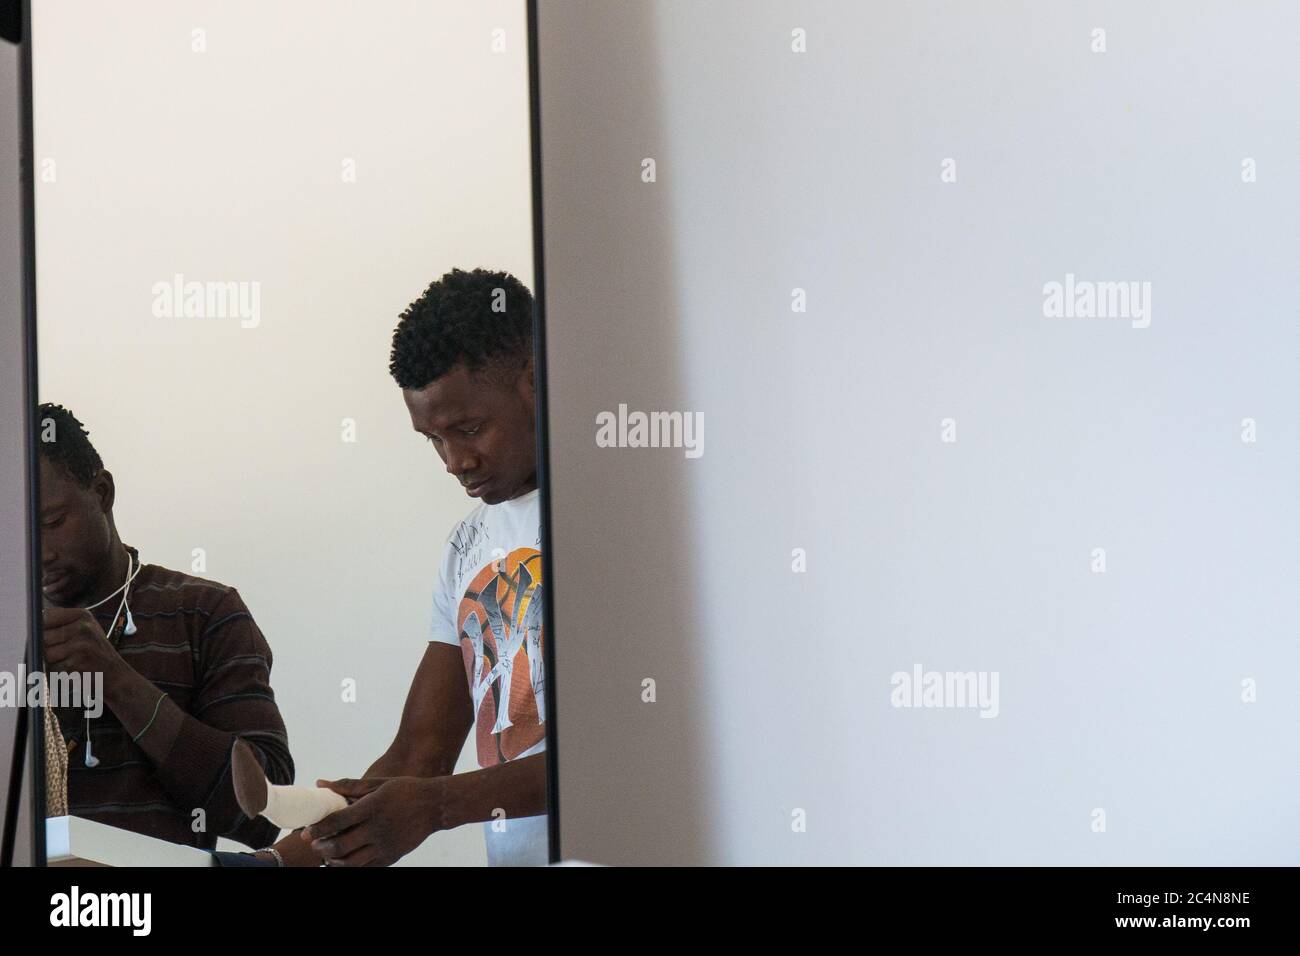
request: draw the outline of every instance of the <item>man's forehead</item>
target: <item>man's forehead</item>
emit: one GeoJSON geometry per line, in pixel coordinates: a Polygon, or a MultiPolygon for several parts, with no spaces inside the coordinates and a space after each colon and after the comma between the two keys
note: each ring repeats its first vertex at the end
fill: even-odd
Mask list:
{"type": "Polygon", "coordinates": [[[40,462],[40,502],[42,511],[65,504],[79,489],[73,478],[62,469],[43,457],[40,462]]]}
{"type": "Polygon", "coordinates": [[[442,406],[436,413],[430,412],[413,417],[413,425],[417,431],[429,430],[434,431],[454,426],[471,417],[468,411],[448,406],[442,406]]]}
{"type": "Polygon", "coordinates": [[[453,424],[477,413],[486,397],[487,389],[484,384],[473,380],[462,374],[451,373],[418,390],[405,390],[406,399],[415,428],[443,426],[453,424]]]}

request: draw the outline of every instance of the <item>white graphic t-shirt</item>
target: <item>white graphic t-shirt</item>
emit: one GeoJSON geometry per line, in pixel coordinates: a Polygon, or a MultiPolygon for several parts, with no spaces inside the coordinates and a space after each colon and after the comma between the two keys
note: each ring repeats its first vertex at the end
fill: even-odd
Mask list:
{"type": "MultiPolygon", "coordinates": [[[[517,498],[494,505],[481,504],[454,528],[445,546],[433,600],[431,639],[461,647],[475,716],[475,735],[479,766],[484,768],[545,751],[545,726],[541,555],[539,490],[534,490],[517,498]]],[[[496,820],[484,824],[489,866],[547,864],[547,816],[496,820]]]]}

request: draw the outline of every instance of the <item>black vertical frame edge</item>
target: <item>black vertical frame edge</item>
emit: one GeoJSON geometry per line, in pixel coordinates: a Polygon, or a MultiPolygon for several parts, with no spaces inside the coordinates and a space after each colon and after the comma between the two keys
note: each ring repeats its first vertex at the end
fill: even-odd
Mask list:
{"type": "MultiPolygon", "coordinates": [[[[0,868],[13,866],[16,828],[24,779],[27,725],[25,709],[19,706],[14,733],[14,745],[4,798],[3,818],[0,822],[3,828],[0,832],[0,868]]],[[[20,62],[17,95],[20,128],[27,95],[26,82],[20,75],[24,72],[22,64],[23,5],[15,0],[0,7],[0,18],[3,22],[3,39],[16,45],[20,62]]],[[[25,234],[20,223],[19,257],[25,256],[25,234]]],[[[20,188],[20,219],[26,206],[25,182],[20,188]]],[[[20,290],[20,309],[25,315],[25,301],[20,290]]],[[[19,262],[20,273],[25,277],[25,265],[19,262]]],[[[19,163],[24,163],[22,148],[20,143],[19,163]]],[[[18,320],[25,323],[25,317],[18,320]]]]}
{"type": "MultiPolygon", "coordinates": [[[[40,548],[37,516],[39,511],[39,465],[36,441],[36,410],[38,398],[35,199],[34,170],[34,122],[32,0],[23,0],[20,53],[22,198],[23,322],[25,353],[26,401],[23,410],[27,460],[26,489],[27,504],[26,537],[28,548],[28,621],[27,664],[29,672],[43,669],[43,650],[41,636],[40,548]]],[[[32,865],[46,866],[45,824],[46,814],[45,788],[44,713],[42,708],[26,707],[30,776],[32,865]]]]}
{"type": "Polygon", "coordinates": [[[561,860],[559,784],[559,760],[555,652],[556,633],[554,619],[555,580],[552,540],[548,388],[546,337],[546,293],[543,230],[542,168],[537,0],[526,0],[527,12],[530,121],[532,220],[534,265],[534,338],[538,473],[540,496],[543,577],[545,592],[543,608],[547,766],[548,857],[551,864],[561,860]]]}
{"type": "MultiPolygon", "coordinates": [[[[34,117],[32,0],[24,0],[22,56],[23,109],[22,128],[24,219],[24,325],[26,344],[27,401],[24,410],[27,440],[27,537],[29,548],[29,625],[28,670],[44,669],[42,630],[41,560],[39,536],[39,463],[37,450],[38,348],[35,195],[34,117]]],[[[31,750],[31,789],[33,866],[46,866],[45,821],[46,817],[44,709],[28,708],[29,743],[31,750]]]]}

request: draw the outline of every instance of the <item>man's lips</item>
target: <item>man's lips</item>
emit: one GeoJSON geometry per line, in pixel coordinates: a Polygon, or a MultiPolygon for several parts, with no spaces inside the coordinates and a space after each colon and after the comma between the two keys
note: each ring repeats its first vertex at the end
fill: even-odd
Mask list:
{"type": "Polygon", "coordinates": [[[62,572],[43,577],[42,582],[42,590],[48,593],[57,593],[63,589],[69,581],[70,575],[66,572],[62,572]]]}
{"type": "Polygon", "coordinates": [[[464,483],[464,487],[470,497],[479,497],[490,482],[492,478],[488,477],[471,483],[464,483]]]}

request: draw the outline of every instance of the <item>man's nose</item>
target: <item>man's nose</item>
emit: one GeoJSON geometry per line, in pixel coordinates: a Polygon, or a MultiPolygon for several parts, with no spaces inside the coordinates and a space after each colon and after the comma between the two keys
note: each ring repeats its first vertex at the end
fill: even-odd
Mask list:
{"type": "Polygon", "coordinates": [[[458,446],[448,446],[446,450],[446,471],[459,481],[463,475],[472,473],[477,463],[473,456],[469,451],[458,446]]]}

